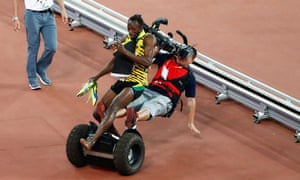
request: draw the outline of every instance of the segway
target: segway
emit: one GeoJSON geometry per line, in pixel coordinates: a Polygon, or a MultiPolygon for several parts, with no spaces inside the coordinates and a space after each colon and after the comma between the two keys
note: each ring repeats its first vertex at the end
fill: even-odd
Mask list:
{"type": "Polygon", "coordinates": [[[141,134],[135,129],[129,129],[125,130],[121,136],[118,136],[109,132],[105,132],[98,140],[94,145],[91,150],[87,150],[81,145],[80,140],[82,138],[88,139],[92,137],[96,131],[97,126],[93,121],[88,124],[80,124],[75,126],[71,131],[67,139],[66,147],[66,151],[67,157],[70,163],[76,167],[81,167],[85,166],[89,164],[94,165],[107,166],[111,168],[115,168],[121,175],[131,175],[139,171],[142,165],[144,160],[145,148],[143,140],[141,134]]]}

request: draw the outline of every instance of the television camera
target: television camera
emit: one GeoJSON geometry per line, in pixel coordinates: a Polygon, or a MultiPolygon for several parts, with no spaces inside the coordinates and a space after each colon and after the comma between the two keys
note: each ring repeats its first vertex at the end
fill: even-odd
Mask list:
{"type": "Polygon", "coordinates": [[[184,58],[188,57],[192,52],[193,54],[193,49],[192,47],[188,45],[188,41],[186,35],[183,34],[180,30],[176,30],[176,33],[181,36],[183,40],[183,44],[178,42],[173,39],[173,35],[170,31],[167,35],[159,29],[159,28],[161,24],[168,25],[168,19],[164,18],[157,18],[152,24],[150,28],[147,24],[144,24],[144,27],[145,31],[152,34],[156,37],[158,46],[163,50],[167,51],[167,52],[178,56],[184,58]]]}
{"type": "MultiPolygon", "coordinates": [[[[176,31],[177,34],[180,35],[183,40],[183,44],[178,42],[173,39],[173,35],[170,31],[167,35],[159,29],[159,28],[161,24],[168,25],[168,19],[164,18],[158,18],[152,23],[151,27],[146,24],[144,24],[144,28],[145,32],[153,34],[156,38],[157,40],[157,44],[160,48],[162,50],[166,51],[171,54],[173,54],[179,56],[183,58],[188,57],[192,52],[193,54],[193,49],[188,45],[188,41],[186,35],[184,35],[181,31],[177,30],[176,31]]],[[[116,33],[113,37],[105,37],[104,42],[103,40],[104,46],[104,48],[109,49],[110,49],[112,45],[116,42],[120,41],[120,38],[119,38],[116,33]]]]}

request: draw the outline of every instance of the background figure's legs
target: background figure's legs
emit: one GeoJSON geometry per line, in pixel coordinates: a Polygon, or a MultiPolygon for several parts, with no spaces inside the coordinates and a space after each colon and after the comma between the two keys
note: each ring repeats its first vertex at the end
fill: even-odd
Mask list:
{"type": "Polygon", "coordinates": [[[54,16],[52,12],[47,12],[49,13],[43,14],[43,25],[41,29],[41,33],[43,37],[44,41],[44,50],[37,64],[37,72],[42,81],[43,84],[47,85],[51,85],[51,81],[47,75],[47,71],[49,66],[52,62],[55,52],[56,54],[57,46],[57,31],[56,24],[54,16]]]}
{"type": "Polygon", "coordinates": [[[40,30],[41,26],[40,21],[40,17],[36,15],[32,12],[26,9],[24,17],[24,21],[26,29],[27,46],[27,62],[26,69],[29,83],[32,89],[36,88],[40,88],[40,86],[37,80],[37,74],[36,76],[37,70],[37,57],[40,45],[40,30]]]}

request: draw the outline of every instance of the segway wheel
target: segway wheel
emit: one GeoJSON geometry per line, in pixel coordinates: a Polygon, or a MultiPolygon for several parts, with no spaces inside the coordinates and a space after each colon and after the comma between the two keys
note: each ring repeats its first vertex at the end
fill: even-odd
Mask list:
{"type": "Polygon", "coordinates": [[[71,164],[72,164],[76,167],[82,167],[86,165],[87,163],[87,159],[84,153],[84,149],[80,143],[80,138],[86,138],[89,134],[89,126],[84,124],[80,124],[80,125],[75,126],[71,131],[67,139],[66,147],[66,151],[67,157],[71,164]]]}
{"type": "Polygon", "coordinates": [[[144,143],[141,137],[141,136],[136,133],[132,132],[125,132],[120,138],[118,142],[116,143],[115,148],[113,153],[114,157],[114,164],[117,171],[122,175],[131,175],[137,172],[143,164],[145,151],[144,143]]]}

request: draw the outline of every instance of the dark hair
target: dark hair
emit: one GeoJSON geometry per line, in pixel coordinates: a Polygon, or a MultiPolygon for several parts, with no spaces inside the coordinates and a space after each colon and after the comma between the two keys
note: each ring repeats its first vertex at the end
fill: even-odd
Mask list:
{"type": "Polygon", "coordinates": [[[192,46],[188,45],[184,45],[183,48],[182,46],[180,50],[179,48],[178,55],[178,56],[182,58],[186,58],[190,56],[192,56],[192,57],[194,60],[197,55],[197,50],[192,46]]]}
{"type": "Polygon", "coordinates": [[[142,19],[142,15],[140,14],[136,14],[132,16],[131,16],[128,21],[137,21],[139,25],[143,26],[144,24],[144,20],[142,19]]]}
{"type": "Polygon", "coordinates": [[[193,58],[194,60],[197,56],[198,52],[196,48],[192,46],[193,54],[193,58]]]}

